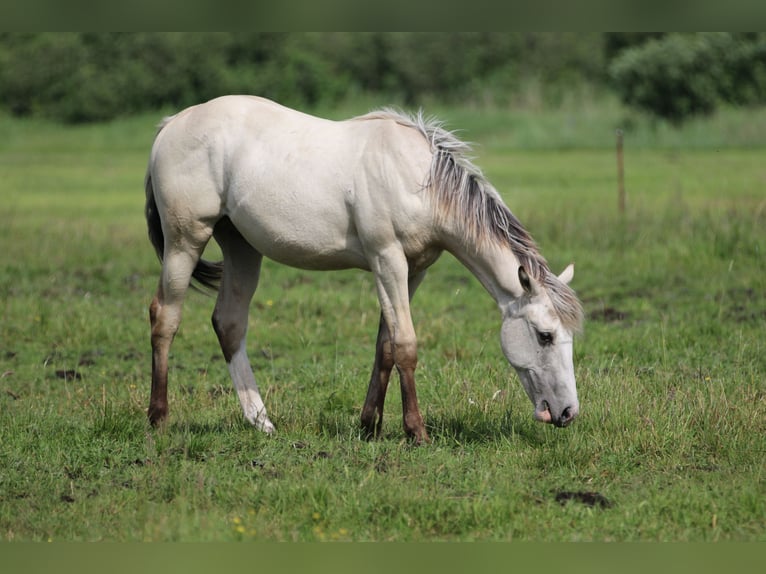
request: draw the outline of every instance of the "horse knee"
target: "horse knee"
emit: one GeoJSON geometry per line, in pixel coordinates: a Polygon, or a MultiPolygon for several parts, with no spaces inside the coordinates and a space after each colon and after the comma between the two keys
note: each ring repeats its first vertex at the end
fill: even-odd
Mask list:
{"type": "Polygon", "coordinates": [[[417,343],[415,339],[401,341],[397,340],[394,345],[394,357],[395,363],[398,369],[408,370],[416,368],[418,359],[417,356],[417,343]]]}

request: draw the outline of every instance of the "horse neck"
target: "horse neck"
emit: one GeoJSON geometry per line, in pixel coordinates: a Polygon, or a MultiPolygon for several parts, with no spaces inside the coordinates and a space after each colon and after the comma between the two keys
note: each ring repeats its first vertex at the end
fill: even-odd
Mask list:
{"type": "Polygon", "coordinates": [[[490,241],[478,246],[467,243],[464,238],[447,242],[447,250],[461,262],[479,281],[502,309],[520,297],[523,292],[518,276],[519,261],[509,247],[490,241]]]}

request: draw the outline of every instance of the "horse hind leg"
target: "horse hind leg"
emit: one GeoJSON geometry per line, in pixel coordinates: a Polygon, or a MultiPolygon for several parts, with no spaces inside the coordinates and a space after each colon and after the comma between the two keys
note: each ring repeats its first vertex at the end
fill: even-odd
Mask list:
{"type": "Polygon", "coordinates": [[[163,259],[162,272],[157,292],[150,306],[151,339],[152,353],[152,380],[150,401],[147,414],[151,423],[154,427],[166,418],[168,410],[167,392],[168,372],[168,356],[170,347],[181,322],[183,301],[196,265],[204,246],[198,249],[183,249],[178,247],[165,252],[163,259]]]}
{"type": "Polygon", "coordinates": [[[269,419],[246,352],[246,340],[249,304],[258,284],[262,259],[262,255],[250,246],[236,229],[228,218],[224,218],[215,226],[214,235],[222,250],[224,261],[223,275],[212,319],[213,325],[246,419],[260,430],[271,434],[275,427],[269,419]]]}

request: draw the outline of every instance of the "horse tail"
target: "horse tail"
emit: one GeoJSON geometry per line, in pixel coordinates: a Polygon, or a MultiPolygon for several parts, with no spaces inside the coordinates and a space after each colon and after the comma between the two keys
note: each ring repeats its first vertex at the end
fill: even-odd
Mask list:
{"type": "MultiPolygon", "coordinates": [[[[161,263],[164,258],[164,236],[161,218],[156,202],[152,180],[150,163],[145,176],[145,191],[146,195],[145,212],[149,239],[161,263]]],[[[200,258],[191,276],[199,285],[213,291],[218,291],[223,273],[223,262],[212,262],[200,258]]],[[[158,132],[169,122],[171,118],[166,118],[160,126],[158,132]]]]}
{"type": "Polygon", "coordinates": [[[164,255],[164,235],[161,224],[161,219],[157,207],[152,182],[151,173],[148,168],[145,179],[146,202],[145,207],[145,215],[147,223],[149,239],[159,259],[162,263],[164,255]]]}

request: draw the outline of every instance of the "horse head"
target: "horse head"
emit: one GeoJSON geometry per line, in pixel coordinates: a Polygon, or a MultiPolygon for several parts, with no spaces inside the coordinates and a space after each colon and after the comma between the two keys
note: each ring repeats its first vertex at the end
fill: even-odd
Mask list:
{"type": "MultiPolygon", "coordinates": [[[[573,363],[573,332],[562,321],[556,311],[549,292],[544,285],[528,275],[524,267],[519,267],[518,278],[524,293],[504,310],[501,332],[501,345],[507,359],[517,372],[524,388],[534,407],[534,417],[539,421],[553,424],[558,427],[567,426],[577,416],[579,409],[573,363]]],[[[572,279],[574,271],[571,264],[556,280],[565,285],[572,279]]]]}

